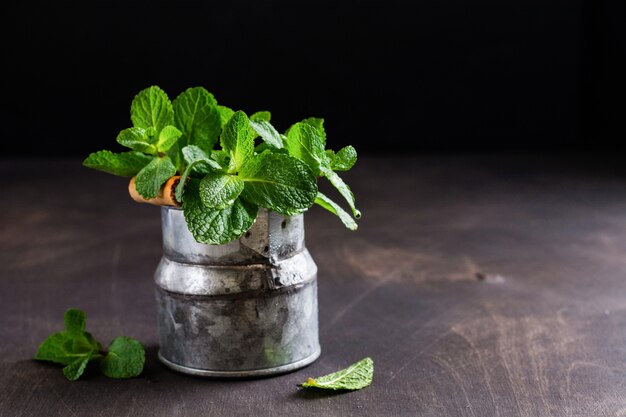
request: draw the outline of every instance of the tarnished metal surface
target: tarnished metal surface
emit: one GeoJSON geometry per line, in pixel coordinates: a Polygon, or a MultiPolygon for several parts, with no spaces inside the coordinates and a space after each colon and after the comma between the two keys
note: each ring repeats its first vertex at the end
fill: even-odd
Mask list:
{"type": "Polygon", "coordinates": [[[285,217],[261,208],[256,222],[248,233],[240,239],[225,245],[206,245],[197,243],[187,228],[182,211],[176,208],[162,207],[164,255],[156,272],[158,318],[160,338],[160,359],[168,366],[179,371],[196,375],[236,377],[259,376],[290,371],[307,365],[319,357],[316,265],[304,245],[304,231],[303,216],[285,217]]]}

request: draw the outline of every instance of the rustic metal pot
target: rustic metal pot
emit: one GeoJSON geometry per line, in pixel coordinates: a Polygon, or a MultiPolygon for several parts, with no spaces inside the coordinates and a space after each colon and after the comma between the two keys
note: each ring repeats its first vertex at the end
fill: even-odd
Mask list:
{"type": "Polygon", "coordinates": [[[303,216],[286,217],[261,208],[255,224],[241,239],[222,245],[205,245],[196,242],[187,227],[182,210],[170,207],[162,207],[163,256],[155,274],[160,344],[159,359],[170,368],[187,374],[221,377],[245,377],[269,375],[287,372],[306,366],[319,357],[317,291],[317,268],[304,243],[304,229],[303,216]]]}

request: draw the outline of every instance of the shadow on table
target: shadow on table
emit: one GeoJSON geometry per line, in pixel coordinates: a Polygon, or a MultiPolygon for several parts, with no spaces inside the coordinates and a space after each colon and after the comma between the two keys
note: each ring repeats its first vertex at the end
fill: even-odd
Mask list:
{"type": "Polygon", "coordinates": [[[351,393],[353,391],[347,390],[328,390],[316,388],[302,388],[293,394],[294,398],[309,400],[316,400],[328,398],[332,397],[336,397],[351,393]]]}

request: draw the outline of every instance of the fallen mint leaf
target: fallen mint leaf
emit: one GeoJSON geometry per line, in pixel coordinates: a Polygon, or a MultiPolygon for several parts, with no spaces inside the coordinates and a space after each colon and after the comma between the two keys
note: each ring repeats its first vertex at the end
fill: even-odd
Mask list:
{"type": "Polygon", "coordinates": [[[113,340],[109,347],[107,355],[103,358],[100,364],[101,371],[107,376],[113,378],[129,378],[137,376],[142,372],[145,361],[145,352],[143,347],[137,340],[124,336],[120,336],[113,340]]]}
{"type": "Polygon", "coordinates": [[[336,390],[344,389],[347,390],[357,390],[368,386],[372,383],[374,367],[373,360],[367,357],[351,365],[347,368],[331,374],[316,378],[309,378],[301,387],[311,387],[336,390]]]}

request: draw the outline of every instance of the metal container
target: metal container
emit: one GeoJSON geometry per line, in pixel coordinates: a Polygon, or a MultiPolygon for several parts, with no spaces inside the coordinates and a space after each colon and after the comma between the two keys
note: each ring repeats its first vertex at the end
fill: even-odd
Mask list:
{"type": "Polygon", "coordinates": [[[288,217],[260,208],[256,222],[241,239],[222,245],[197,244],[187,227],[182,210],[170,207],[162,207],[163,256],[155,274],[160,342],[159,359],[170,368],[187,374],[221,377],[245,377],[262,376],[287,372],[306,366],[319,357],[317,291],[317,268],[305,246],[303,215],[288,217]]]}

